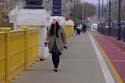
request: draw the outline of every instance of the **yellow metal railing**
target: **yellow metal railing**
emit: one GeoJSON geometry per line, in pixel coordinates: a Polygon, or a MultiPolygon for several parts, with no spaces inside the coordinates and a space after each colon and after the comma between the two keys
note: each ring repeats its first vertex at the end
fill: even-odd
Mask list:
{"type": "Polygon", "coordinates": [[[27,66],[29,66],[34,62],[34,58],[36,60],[37,59],[38,51],[38,33],[36,29],[31,29],[26,32],[27,34],[27,42],[26,40],[27,44],[26,43],[27,50],[27,54],[25,55],[29,55],[31,56],[27,56],[27,66]],[[35,55],[37,56],[34,56],[35,55]]]}
{"type": "MultiPolygon", "coordinates": [[[[21,71],[26,70],[37,60],[39,60],[38,55],[38,30],[36,29],[30,29],[26,26],[22,26],[24,27],[21,27],[21,29],[16,31],[12,31],[10,28],[6,27],[0,29],[0,83],[11,83],[11,79],[12,79],[21,72],[21,71]]],[[[73,33],[72,32],[72,26],[69,26],[68,25],[64,26],[64,27],[67,38],[70,38],[71,37],[73,33]]]]}
{"type": "Polygon", "coordinates": [[[7,58],[8,62],[9,74],[10,77],[9,78],[11,79],[21,71],[24,69],[24,65],[25,59],[24,61],[25,53],[25,39],[24,41],[25,37],[24,39],[25,34],[24,36],[24,31],[14,31],[7,33],[7,37],[6,37],[7,39],[7,43],[5,44],[9,45],[7,47],[7,54],[8,58],[7,56],[8,60],[7,58]]]}
{"type": "Polygon", "coordinates": [[[65,25],[64,28],[66,35],[67,38],[70,38],[73,34],[73,29],[71,25],[65,25]]]}
{"type": "Polygon", "coordinates": [[[0,31],[0,83],[5,83],[5,33],[1,33],[0,31]]]}
{"type": "Polygon", "coordinates": [[[15,31],[10,31],[10,28],[1,28],[0,32],[1,30],[2,32],[0,34],[0,83],[10,83],[13,78],[18,74],[25,69],[25,70],[29,69],[27,68],[38,59],[38,33],[37,29],[33,29],[23,28],[21,30],[15,31]]]}

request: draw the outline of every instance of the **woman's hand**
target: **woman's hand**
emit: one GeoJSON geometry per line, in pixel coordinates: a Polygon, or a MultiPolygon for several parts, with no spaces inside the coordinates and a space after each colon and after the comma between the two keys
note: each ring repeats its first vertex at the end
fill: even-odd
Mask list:
{"type": "Polygon", "coordinates": [[[47,47],[48,46],[48,42],[46,41],[44,41],[44,46],[47,47]]]}
{"type": "Polygon", "coordinates": [[[66,45],[64,45],[64,48],[67,49],[69,47],[66,45]]]}

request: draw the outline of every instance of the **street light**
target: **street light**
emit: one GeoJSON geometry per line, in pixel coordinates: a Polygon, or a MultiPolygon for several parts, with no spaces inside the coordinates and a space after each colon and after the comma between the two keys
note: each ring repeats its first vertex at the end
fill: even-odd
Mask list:
{"type": "Polygon", "coordinates": [[[82,7],[82,22],[83,24],[85,19],[84,18],[85,11],[84,13],[84,9],[85,5],[84,7],[84,2],[83,0],[82,7]]]}
{"type": "Polygon", "coordinates": [[[104,1],[105,0],[102,0],[102,21],[103,19],[103,9],[104,11],[103,7],[104,3],[103,5],[104,1]]]}
{"type": "Polygon", "coordinates": [[[100,22],[100,0],[98,0],[98,16],[100,22]]]}
{"type": "Polygon", "coordinates": [[[117,27],[118,25],[117,34],[117,40],[121,40],[122,39],[121,36],[121,31],[122,33],[121,29],[122,31],[121,22],[121,4],[122,0],[118,0],[118,23],[117,27]]]}
{"type": "Polygon", "coordinates": [[[108,27],[109,25],[108,34],[110,37],[111,33],[111,0],[109,0],[109,16],[108,27]]]}
{"type": "Polygon", "coordinates": [[[101,3],[102,7],[101,10],[102,8],[101,20],[101,21],[102,33],[104,33],[103,30],[104,32],[103,28],[104,30],[103,22],[104,18],[103,20],[103,2],[105,1],[102,0],[102,5],[101,3]]]}

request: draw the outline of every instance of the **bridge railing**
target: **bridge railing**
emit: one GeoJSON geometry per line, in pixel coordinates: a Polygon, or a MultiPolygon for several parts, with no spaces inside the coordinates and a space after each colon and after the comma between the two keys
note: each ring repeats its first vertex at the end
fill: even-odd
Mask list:
{"type": "Polygon", "coordinates": [[[13,79],[15,79],[13,78],[21,72],[21,71],[26,70],[38,59],[38,33],[37,29],[29,29],[25,27],[24,27],[19,30],[13,31],[10,30],[10,28],[1,28],[0,37],[0,83],[10,83],[12,78],[13,79]]]}
{"type": "Polygon", "coordinates": [[[5,83],[5,33],[1,32],[0,33],[0,83],[5,83]]]}
{"type": "MultiPolygon", "coordinates": [[[[14,77],[24,70],[27,70],[35,61],[39,60],[38,53],[38,30],[34,28],[28,28],[27,26],[23,26],[19,29],[21,30],[11,30],[11,28],[7,28],[7,27],[0,28],[0,83],[11,83],[11,80],[16,78],[14,77]]],[[[70,38],[73,34],[73,27],[69,25],[65,25],[67,26],[64,26],[64,28],[67,38],[70,38]]]]}

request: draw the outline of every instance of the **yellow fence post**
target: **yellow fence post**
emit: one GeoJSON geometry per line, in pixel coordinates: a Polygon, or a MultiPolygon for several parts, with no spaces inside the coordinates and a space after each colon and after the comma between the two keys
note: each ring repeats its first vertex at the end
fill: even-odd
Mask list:
{"type": "Polygon", "coordinates": [[[37,53],[35,59],[36,61],[40,61],[40,59],[38,55],[38,29],[37,32],[35,34],[35,42],[37,42],[37,46],[36,51],[37,53]]]}
{"type": "Polygon", "coordinates": [[[0,83],[5,83],[5,33],[4,32],[0,32],[0,83]]]}
{"type": "Polygon", "coordinates": [[[10,77],[9,76],[9,67],[8,63],[9,65],[8,60],[9,60],[8,55],[8,34],[11,29],[12,28],[5,27],[3,28],[1,28],[2,33],[3,32],[6,32],[6,36],[5,45],[6,50],[5,48],[5,83],[10,83],[11,81],[10,77]]]}
{"type": "Polygon", "coordinates": [[[66,35],[67,38],[70,38],[71,37],[73,33],[72,32],[72,26],[70,25],[65,25],[64,28],[66,35]]]}
{"type": "Polygon", "coordinates": [[[21,26],[20,29],[25,31],[25,59],[24,70],[28,70],[28,58],[27,55],[28,57],[27,52],[27,32],[29,28],[28,26],[21,26]]]}
{"type": "Polygon", "coordinates": [[[2,46],[3,48],[5,48],[5,50],[4,54],[2,53],[5,57],[4,61],[5,65],[5,82],[3,83],[10,83],[12,78],[21,72],[21,70],[25,69],[26,70],[28,69],[31,64],[35,62],[35,61],[40,58],[38,58],[38,33],[37,29],[29,29],[29,27],[27,26],[23,26],[22,25],[21,30],[11,31],[10,33],[11,28],[4,27],[0,29],[1,32],[4,32],[4,37],[5,35],[4,41],[5,39],[4,44],[5,44],[4,47],[3,47],[3,43],[2,46]]]}
{"type": "Polygon", "coordinates": [[[38,30],[34,28],[32,30],[31,28],[32,36],[32,48],[33,54],[32,55],[33,59],[33,63],[35,63],[35,61],[39,61],[40,60],[38,56],[38,30]]]}

